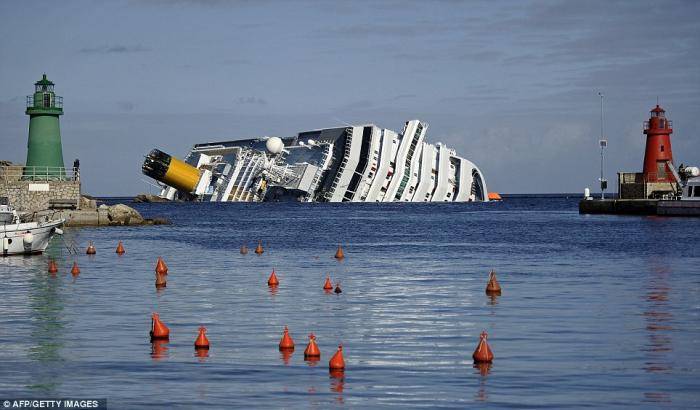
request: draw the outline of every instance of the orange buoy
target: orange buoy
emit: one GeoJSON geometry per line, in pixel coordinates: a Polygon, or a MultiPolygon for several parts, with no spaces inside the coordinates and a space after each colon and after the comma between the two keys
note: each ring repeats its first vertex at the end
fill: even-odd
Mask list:
{"type": "Polygon", "coordinates": [[[76,261],[74,261],[74,263],[70,272],[71,272],[72,275],[75,276],[79,275],[81,271],[80,270],[78,266],[76,261]]]}
{"type": "Polygon", "coordinates": [[[210,346],[209,342],[205,334],[207,329],[203,326],[199,326],[199,334],[194,344],[196,350],[197,349],[206,349],[208,350],[210,346]]]}
{"type": "Polygon", "coordinates": [[[155,271],[157,274],[166,275],[168,274],[168,270],[167,266],[162,258],[159,255],[156,266],[155,271]]]}
{"type": "Polygon", "coordinates": [[[342,293],[342,289],[340,287],[339,281],[338,284],[337,282],[334,290],[334,293],[338,294],[342,293]]]}
{"type": "Polygon", "coordinates": [[[489,345],[488,346],[487,339],[488,335],[485,330],[480,335],[480,340],[478,345],[476,349],[473,354],[474,362],[479,363],[489,363],[493,361],[494,356],[489,345]]]}
{"type": "Polygon", "coordinates": [[[268,286],[272,286],[271,287],[280,285],[279,284],[279,281],[276,275],[274,268],[273,268],[272,272],[267,282],[268,286]]]}
{"type": "Polygon", "coordinates": [[[246,245],[242,245],[240,249],[240,253],[244,255],[248,253],[248,247],[246,245]]]}
{"type": "Polygon", "coordinates": [[[338,247],[334,257],[339,260],[340,260],[344,258],[344,253],[342,249],[341,245],[338,245],[338,247]]]}
{"type": "Polygon", "coordinates": [[[167,286],[166,274],[162,274],[156,273],[155,276],[156,280],[155,281],[155,287],[158,288],[162,288],[167,286]]]}
{"type": "Polygon", "coordinates": [[[486,289],[486,294],[489,295],[500,295],[501,293],[501,288],[496,278],[496,273],[492,270],[489,275],[489,280],[486,289]]]}
{"type": "Polygon", "coordinates": [[[320,351],[316,343],[315,339],[317,338],[315,336],[312,332],[309,336],[309,342],[304,352],[304,357],[307,358],[312,357],[312,358],[316,357],[320,357],[320,351]]]}
{"type": "Polygon", "coordinates": [[[489,191],[488,196],[489,201],[502,201],[502,198],[499,193],[494,192],[490,192],[489,191]]]}
{"type": "Polygon", "coordinates": [[[332,290],[333,288],[330,278],[328,275],[323,286],[323,289],[326,290],[332,290]]]}
{"type": "Polygon", "coordinates": [[[279,350],[293,350],[295,346],[293,340],[289,334],[288,328],[286,325],[284,328],[283,335],[279,343],[279,350]]]}
{"type": "Polygon", "coordinates": [[[56,273],[58,272],[58,268],[56,263],[55,260],[51,259],[50,258],[48,265],[48,273],[56,273]]]}
{"type": "Polygon", "coordinates": [[[152,315],[152,322],[150,334],[151,337],[151,341],[159,339],[169,339],[169,329],[164,323],[160,321],[158,313],[153,312],[152,315]]]}
{"type": "Polygon", "coordinates": [[[116,253],[119,255],[123,255],[125,253],[125,249],[122,243],[122,241],[119,241],[116,249],[116,253]]]}
{"type": "Polygon", "coordinates": [[[344,370],[345,366],[345,364],[342,352],[342,344],[338,346],[338,350],[336,352],[332,357],[329,362],[329,370],[344,370]]]}
{"type": "Polygon", "coordinates": [[[264,253],[264,249],[263,249],[261,241],[259,241],[257,246],[255,250],[255,253],[259,255],[262,255],[264,253]]]}
{"type": "Polygon", "coordinates": [[[85,254],[92,255],[96,254],[96,249],[94,246],[92,241],[90,241],[85,254]]]}

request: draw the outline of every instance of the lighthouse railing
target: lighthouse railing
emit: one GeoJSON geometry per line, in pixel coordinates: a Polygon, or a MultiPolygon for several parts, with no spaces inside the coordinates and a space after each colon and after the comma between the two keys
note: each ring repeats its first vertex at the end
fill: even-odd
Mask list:
{"type": "Polygon", "coordinates": [[[80,172],[78,168],[39,166],[31,166],[12,165],[0,167],[0,180],[5,181],[16,181],[21,180],[40,181],[54,181],[58,180],[71,181],[80,181],[80,172]]]}
{"type": "MultiPolygon", "coordinates": [[[[672,129],[673,127],[673,122],[670,120],[665,120],[661,127],[659,128],[664,129],[672,129]]],[[[649,121],[644,121],[643,124],[643,129],[645,130],[649,130],[650,128],[650,126],[649,121]]]]}
{"type": "Polygon", "coordinates": [[[63,108],[63,96],[55,96],[49,101],[49,105],[46,105],[46,100],[42,99],[38,101],[39,105],[35,107],[35,100],[33,95],[27,95],[26,98],[26,108],[63,108]]]}

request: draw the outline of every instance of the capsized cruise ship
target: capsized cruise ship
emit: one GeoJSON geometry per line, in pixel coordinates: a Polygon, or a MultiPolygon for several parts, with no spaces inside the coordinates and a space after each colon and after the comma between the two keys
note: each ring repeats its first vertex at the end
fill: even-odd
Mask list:
{"type": "Polygon", "coordinates": [[[221,202],[250,202],[292,200],[303,202],[455,202],[488,201],[486,182],[481,172],[474,163],[457,155],[454,150],[440,143],[433,145],[425,141],[428,124],[418,120],[407,121],[401,133],[371,124],[322,129],[302,132],[293,137],[269,137],[196,144],[183,161],[154,148],[146,157],[142,167],[142,173],[160,182],[162,198],[221,202]]]}

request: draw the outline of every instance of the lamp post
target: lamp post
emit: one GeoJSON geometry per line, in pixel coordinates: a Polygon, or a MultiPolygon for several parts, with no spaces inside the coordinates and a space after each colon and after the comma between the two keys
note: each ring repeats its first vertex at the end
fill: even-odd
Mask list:
{"type": "Polygon", "coordinates": [[[604,127],[603,106],[604,95],[600,91],[598,94],[600,98],[600,123],[601,131],[599,143],[600,149],[600,178],[599,178],[601,190],[601,200],[604,199],[604,192],[607,188],[607,181],[604,177],[604,150],[607,146],[607,141],[604,136],[604,127]]]}

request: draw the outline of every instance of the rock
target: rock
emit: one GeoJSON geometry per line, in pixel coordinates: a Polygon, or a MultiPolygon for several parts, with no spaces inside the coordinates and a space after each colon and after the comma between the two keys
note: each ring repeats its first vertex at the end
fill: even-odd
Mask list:
{"type": "Polygon", "coordinates": [[[133,200],[133,202],[138,203],[143,203],[164,202],[171,202],[168,199],[160,197],[156,195],[148,194],[138,194],[133,200]]]}
{"type": "Polygon", "coordinates": [[[147,219],[146,218],[145,223],[149,225],[170,225],[171,223],[170,219],[159,217],[155,217],[157,218],[147,219]]]}
{"type": "Polygon", "coordinates": [[[135,225],[144,224],[145,221],[138,211],[128,206],[121,204],[115,204],[117,205],[110,206],[108,212],[108,217],[110,224],[125,225],[135,225]]]}
{"type": "Polygon", "coordinates": [[[96,209],[97,205],[95,200],[87,196],[84,195],[80,197],[80,204],[79,208],[82,209],[96,209]]]}

